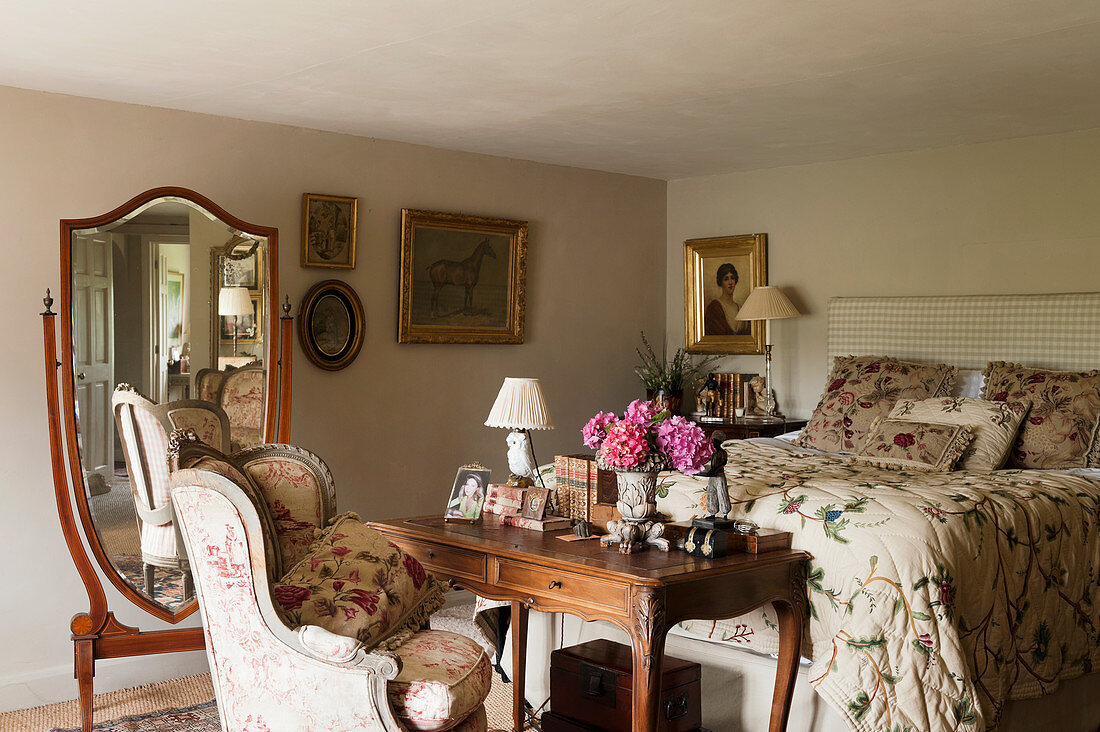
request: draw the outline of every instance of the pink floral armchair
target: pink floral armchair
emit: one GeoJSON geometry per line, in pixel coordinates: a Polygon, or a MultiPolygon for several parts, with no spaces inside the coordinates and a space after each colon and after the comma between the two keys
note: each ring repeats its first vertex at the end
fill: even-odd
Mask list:
{"type": "Polygon", "coordinates": [[[123,383],[117,386],[112,397],[112,405],[124,452],[139,529],[144,583],[148,596],[154,597],[154,568],[178,569],[183,573],[183,597],[190,597],[192,590],[188,561],[179,533],[174,524],[166,459],[169,431],[179,428],[191,429],[203,440],[213,445],[229,447],[229,424],[225,413],[215,405],[199,400],[183,400],[159,405],[145,397],[130,385],[123,383]]]}
{"type": "Polygon", "coordinates": [[[262,445],[228,456],[198,442],[192,435],[178,432],[172,436],[169,454],[173,500],[184,539],[190,553],[222,726],[227,732],[286,729],[485,732],[486,720],[483,703],[491,682],[491,666],[482,649],[470,639],[455,634],[421,629],[426,613],[439,606],[443,592],[417,562],[348,514],[331,519],[336,506],[331,477],[323,462],[310,452],[286,445],[262,445]],[[405,608],[392,600],[415,586],[425,602],[405,608]],[[357,620],[369,620],[357,634],[348,628],[357,620]],[[307,523],[316,538],[303,545],[307,523]],[[367,562],[375,571],[360,570],[355,561],[367,562]]]}
{"type": "Polygon", "coordinates": [[[225,412],[229,419],[231,434],[231,445],[235,451],[263,442],[264,411],[265,405],[265,372],[262,364],[255,363],[224,372],[217,394],[217,403],[225,412]]]}

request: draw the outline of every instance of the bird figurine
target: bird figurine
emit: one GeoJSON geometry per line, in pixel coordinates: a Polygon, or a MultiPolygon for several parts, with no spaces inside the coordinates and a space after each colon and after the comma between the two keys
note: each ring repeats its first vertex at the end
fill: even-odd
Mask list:
{"type": "MultiPolygon", "coordinates": [[[[518,479],[516,484],[533,485],[537,478],[537,466],[534,459],[529,435],[524,431],[515,430],[510,432],[506,439],[508,447],[507,457],[510,471],[513,477],[518,479]]],[[[512,484],[511,478],[508,484],[512,484]]]]}

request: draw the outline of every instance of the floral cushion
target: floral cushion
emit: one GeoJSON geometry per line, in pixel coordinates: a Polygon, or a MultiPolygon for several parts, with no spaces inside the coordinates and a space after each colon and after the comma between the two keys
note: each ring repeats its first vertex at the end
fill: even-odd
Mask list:
{"type": "Polygon", "coordinates": [[[1022,402],[994,402],[974,398],[947,397],[918,401],[904,399],[897,402],[889,417],[902,418],[926,422],[966,425],[970,427],[973,439],[956,465],[956,469],[983,472],[998,470],[1004,465],[1029,406],[1022,402]]]}
{"type": "Polygon", "coordinates": [[[442,606],[446,587],[426,573],[420,563],[376,531],[362,524],[357,515],[344,514],[335,518],[313,543],[307,555],[273,585],[274,597],[290,627],[317,625],[333,633],[358,639],[367,649],[390,648],[403,642],[426,623],[430,615],[442,606]]]}
{"type": "Polygon", "coordinates": [[[837,356],[829,376],[824,393],[811,418],[800,434],[797,442],[801,446],[834,453],[856,453],[862,445],[867,431],[874,418],[888,415],[896,402],[901,399],[921,400],[950,394],[957,374],[957,368],[945,364],[924,365],[899,361],[885,357],[871,356],[837,356]]]}
{"type": "Polygon", "coordinates": [[[869,428],[865,442],[853,460],[858,462],[891,469],[950,472],[972,439],[971,429],[968,425],[922,422],[913,420],[876,417],[869,428]]]}
{"type": "Polygon", "coordinates": [[[446,730],[454,728],[461,720],[482,705],[489,692],[492,679],[492,670],[488,657],[477,643],[464,636],[444,631],[429,630],[416,633],[395,650],[402,660],[402,670],[395,680],[389,682],[387,692],[396,715],[409,730],[446,730]]]}
{"type": "Polygon", "coordinates": [[[1003,362],[990,362],[984,371],[983,398],[998,402],[1015,401],[1030,403],[1030,410],[1008,458],[1007,467],[1045,469],[1100,466],[1100,371],[1076,372],[1049,371],[1003,362]]]}

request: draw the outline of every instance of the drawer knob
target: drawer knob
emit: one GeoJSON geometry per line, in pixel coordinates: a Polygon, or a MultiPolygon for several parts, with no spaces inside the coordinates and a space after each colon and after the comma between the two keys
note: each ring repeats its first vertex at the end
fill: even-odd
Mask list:
{"type": "Polygon", "coordinates": [[[549,590],[558,589],[562,587],[562,581],[550,581],[548,588],[549,590]]]}
{"type": "Polygon", "coordinates": [[[427,554],[429,559],[434,559],[434,551],[429,550],[427,554]]]}

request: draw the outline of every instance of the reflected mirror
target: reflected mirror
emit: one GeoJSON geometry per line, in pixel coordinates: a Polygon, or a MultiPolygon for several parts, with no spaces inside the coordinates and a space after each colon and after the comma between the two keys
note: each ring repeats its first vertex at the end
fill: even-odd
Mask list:
{"type": "Polygon", "coordinates": [[[95,552],[118,573],[112,580],[173,615],[194,596],[187,559],[171,517],[165,460],[166,438],[174,427],[194,427],[206,441],[226,451],[264,442],[268,352],[273,331],[269,326],[269,237],[241,230],[219,209],[177,196],[162,196],[147,200],[104,224],[71,229],[72,406],[87,509],[101,552],[95,552]]]}

